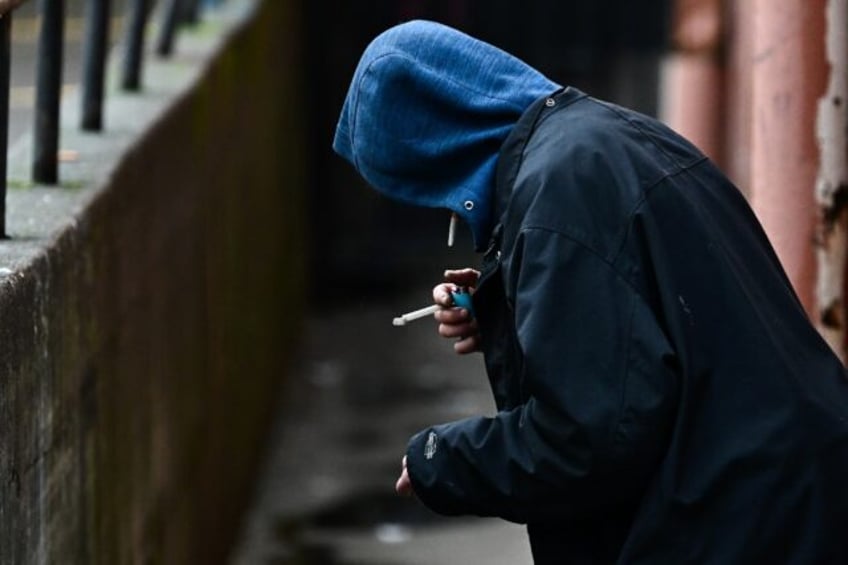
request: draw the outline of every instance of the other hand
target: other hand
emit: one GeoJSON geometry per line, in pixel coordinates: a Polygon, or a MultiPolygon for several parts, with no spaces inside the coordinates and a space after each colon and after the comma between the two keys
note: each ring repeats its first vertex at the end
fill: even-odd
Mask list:
{"type": "Polygon", "coordinates": [[[402,469],[401,474],[396,483],[395,487],[397,494],[404,496],[412,496],[414,493],[407,469],[407,458],[405,455],[402,460],[402,469]]]}

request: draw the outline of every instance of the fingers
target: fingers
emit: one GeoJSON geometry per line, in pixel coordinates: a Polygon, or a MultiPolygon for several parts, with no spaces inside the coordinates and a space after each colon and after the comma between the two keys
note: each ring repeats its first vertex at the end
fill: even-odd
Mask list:
{"type": "MultiPolygon", "coordinates": [[[[463,308],[446,308],[448,309],[439,310],[434,313],[435,320],[441,324],[450,325],[465,324],[470,323],[471,317],[467,309],[463,308]]],[[[447,337],[456,337],[454,336],[444,336],[447,337]]]]}
{"type": "Polygon", "coordinates": [[[433,288],[433,299],[435,303],[446,308],[453,306],[453,299],[450,293],[455,290],[455,285],[447,283],[442,283],[433,288]]]}
{"type": "Polygon", "coordinates": [[[464,355],[474,353],[480,350],[480,343],[479,336],[475,334],[465,338],[461,339],[454,343],[454,349],[457,354],[464,355]]]}
{"type": "Polygon", "coordinates": [[[413,492],[412,488],[411,483],[408,476],[408,472],[405,470],[403,470],[401,476],[397,481],[395,487],[397,494],[404,496],[412,496],[413,492]]]}
{"type": "Polygon", "coordinates": [[[448,338],[457,338],[454,348],[455,352],[462,355],[478,351],[480,347],[480,343],[477,323],[475,319],[468,320],[468,312],[463,309],[454,309],[437,312],[437,319],[444,320],[439,326],[438,331],[441,336],[448,338]]]}
{"type": "MultiPolygon", "coordinates": [[[[453,316],[443,315],[436,319],[441,322],[438,328],[438,332],[442,337],[451,338],[463,338],[472,335],[476,335],[478,331],[476,320],[470,319],[469,321],[467,311],[459,310],[449,312],[453,316]],[[459,317],[465,312],[464,317],[459,317]],[[442,320],[452,320],[450,321],[441,321],[442,320]]],[[[446,314],[447,312],[438,312],[441,314],[446,314]]]]}
{"type": "Polygon", "coordinates": [[[407,467],[407,459],[404,455],[402,462],[402,471],[400,476],[395,485],[396,492],[400,495],[405,496],[412,496],[413,494],[412,484],[409,478],[407,467]]]}
{"type": "Polygon", "coordinates": [[[472,287],[476,286],[480,274],[477,270],[469,268],[463,268],[465,269],[451,270],[446,270],[444,273],[444,277],[447,282],[452,283],[458,286],[467,287],[472,287]]]}
{"type": "Polygon", "coordinates": [[[455,270],[445,270],[444,277],[447,282],[435,286],[433,290],[433,298],[435,303],[445,307],[453,306],[453,300],[450,293],[456,291],[458,287],[473,288],[477,283],[480,274],[477,270],[469,268],[455,270]]]}

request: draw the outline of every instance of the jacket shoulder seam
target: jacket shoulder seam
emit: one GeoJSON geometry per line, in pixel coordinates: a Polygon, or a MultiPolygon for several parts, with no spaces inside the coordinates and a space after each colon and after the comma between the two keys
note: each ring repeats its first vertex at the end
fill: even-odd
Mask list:
{"type": "Polygon", "coordinates": [[[587,100],[596,104],[617,116],[635,130],[650,143],[674,165],[675,171],[666,173],[659,179],[649,186],[652,186],[673,175],[697,165],[708,158],[704,155],[692,155],[695,157],[691,163],[682,163],[657,143],[653,136],[646,131],[637,122],[613,105],[588,97],[587,100]]]}
{"type": "Polygon", "coordinates": [[[570,241],[580,247],[594,256],[603,263],[621,280],[635,293],[641,297],[641,293],[623,273],[616,267],[615,262],[587,243],[572,235],[557,229],[546,226],[532,224],[523,226],[519,230],[519,234],[531,231],[546,232],[559,237],[570,241]]]}
{"type": "Polygon", "coordinates": [[[672,178],[685,174],[690,170],[709,159],[705,156],[697,161],[671,172],[662,175],[659,179],[643,188],[640,198],[636,201],[626,217],[625,228],[618,244],[617,249],[610,259],[610,263],[614,264],[618,261],[626,246],[629,236],[634,218],[638,211],[644,206],[651,194],[657,186],[672,178]]]}

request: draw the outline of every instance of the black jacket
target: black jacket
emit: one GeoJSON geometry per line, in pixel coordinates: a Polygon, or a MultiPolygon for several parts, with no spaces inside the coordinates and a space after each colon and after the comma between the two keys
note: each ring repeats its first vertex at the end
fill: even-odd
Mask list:
{"type": "Polygon", "coordinates": [[[493,418],[472,418],[427,429],[412,438],[407,455],[414,491],[427,506],[443,514],[476,514],[527,523],[536,563],[709,564],[848,564],[848,388],[843,367],[808,320],[760,226],[740,192],[693,146],[655,120],[594,99],[571,87],[533,105],[524,114],[501,149],[497,175],[497,224],[474,298],[487,369],[499,411],[493,418]]]}

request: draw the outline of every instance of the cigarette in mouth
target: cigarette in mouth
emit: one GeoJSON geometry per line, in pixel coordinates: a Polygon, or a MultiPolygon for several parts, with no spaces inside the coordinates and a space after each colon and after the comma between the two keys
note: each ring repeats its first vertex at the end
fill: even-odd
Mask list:
{"type": "Polygon", "coordinates": [[[436,304],[407,313],[393,319],[393,326],[403,326],[410,322],[433,314],[444,307],[436,304]]]}

